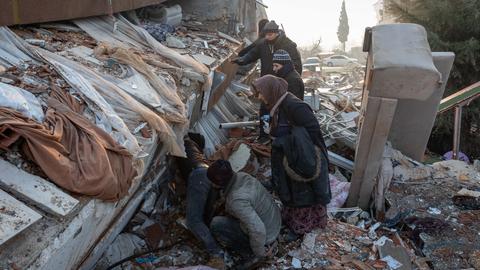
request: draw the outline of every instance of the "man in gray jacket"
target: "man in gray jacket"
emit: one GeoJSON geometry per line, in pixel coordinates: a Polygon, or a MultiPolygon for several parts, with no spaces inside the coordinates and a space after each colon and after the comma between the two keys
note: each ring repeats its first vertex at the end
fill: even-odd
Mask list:
{"type": "Polygon", "coordinates": [[[280,210],[270,194],[259,181],[250,175],[242,172],[234,173],[229,162],[224,160],[218,160],[208,168],[207,175],[211,182],[213,187],[224,191],[226,212],[232,217],[220,216],[214,217],[210,225],[211,232],[221,245],[230,250],[245,255],[251,254],[255,255],[253,261],[262,259],[272,254],[272,245],[276,240],[281,228],[281,217],[280,210]]]}

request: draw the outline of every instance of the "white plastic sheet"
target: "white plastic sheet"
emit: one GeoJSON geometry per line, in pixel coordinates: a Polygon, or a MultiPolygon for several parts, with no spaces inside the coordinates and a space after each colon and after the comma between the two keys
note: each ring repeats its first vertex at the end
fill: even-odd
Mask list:
{"type": "Polygon", "coordinates": [[[88,98],[92,104],[92,108],[96,107],[102,111],[109,123],[125,137],[126,148],[130,150],[134,155],[138,155],[140,150],[137,140],[130,132],[125,122],[132,131],[142,122],[148,122],[150,127],[156,130],[161,142],[164,144],[168,153],[175,156],[185,156],[184,148],[173,129],[169,126],[165,120],[148,108],[133,98],[119,87],[111,82],[106,80],[96,72],[80,64],[42,49],[37,49],[44,59],[53,65],[66,80],[78,91],[88,98]]]}
{"type": "Polygon", "coordinates": [[[40,103],[34,95],[27,91],[17,87],[7,84],[0,82],[0,107],[5,107],[16,110],[21,113],[26,117],[34,119],[39,122],[42,123],[44,119],[44,114],[40,103]]]}
{"type": "Polygon", "coordinates": [[[209,71],[207,67],[194,60],[192,57],[185,55],[181,55],[175,51],[163,45],[154,38],[144,29],[129,22],[127,19],[120,15],[116,15],[118,20],[114,21],[110,16],[105,16],[81,19],[73,21],[75,24],[91,36],[98,41],[102,41],[123,48],[135,47],[141,49],[150,48],[160,55],[171,60],[181,67],[185,68],[189,68],[206,75],[209,71]]]}

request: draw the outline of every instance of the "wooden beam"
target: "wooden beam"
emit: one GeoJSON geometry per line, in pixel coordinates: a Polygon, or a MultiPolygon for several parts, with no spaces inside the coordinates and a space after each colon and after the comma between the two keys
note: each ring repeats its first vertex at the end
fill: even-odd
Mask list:
{"type": "Polygon", "coordinates": [[[441,102],[439,106],[438,113],[442,113],[462,104],[466,104],[479,97],[480,97],[480,82],[471,85],[441,100],[441,102]]]}
{"type": "Polygon", "coordinates": [[[4,160],[0,160],[0,186],[4,189],[17,196],[38,206],[45,211],[58,216],[64,216],[70,213],[78,205],[79,201],[67,194],[51,183],[37,176],[29,174],[4,160]]]}
{"type": "Polygon", "coordinates": [[[368,208],[368,204],[370,200],[378,171],[380,167],[384,149],[389,133],[391,125],[395,112],[397,103],[396,99],[373,97],[368,97],[359,137],[358,138],[357,149],[355,157],[355,167],[351,182],[352,183],[348,200],[347,201],[347,207],[358,206],[364,209],[368,208]]]}

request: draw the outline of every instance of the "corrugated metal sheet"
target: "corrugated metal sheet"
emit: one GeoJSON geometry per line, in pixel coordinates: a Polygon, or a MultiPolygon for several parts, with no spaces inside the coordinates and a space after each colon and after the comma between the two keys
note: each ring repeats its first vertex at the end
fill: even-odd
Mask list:
{"type": "Polygon", "coordinates": [[[0,3],[0,26],[8,25],[25,24],[56,21],[110,14],[113,10],[113,13],[125,11],[165,2],[167,0],[2,0],[0,3]]]}

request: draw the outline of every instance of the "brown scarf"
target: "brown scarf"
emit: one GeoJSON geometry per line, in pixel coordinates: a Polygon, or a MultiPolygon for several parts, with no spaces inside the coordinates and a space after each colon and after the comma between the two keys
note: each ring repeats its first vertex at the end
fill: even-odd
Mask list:
{"type": "Polygon", "coordinates": [[[270,124],[273,129],[278,123],[278,109],[280,105],[285,98],[288,94],[288,83],[284,79],[276,77],[272,75],[266,75],[254,81],[253,84],[254,91],[259,92],[265,99],[266,105],[270,112],[270,116],[273,118],[270,124]]]}

